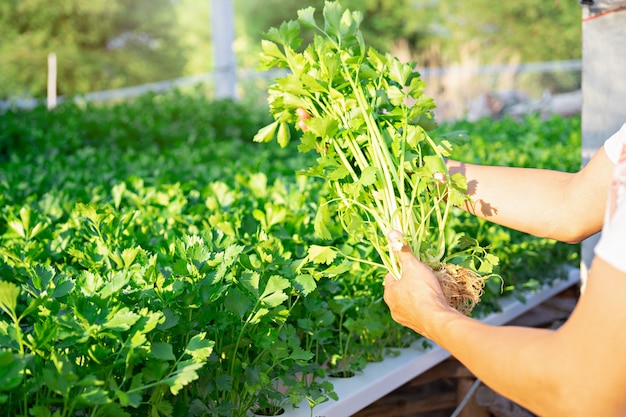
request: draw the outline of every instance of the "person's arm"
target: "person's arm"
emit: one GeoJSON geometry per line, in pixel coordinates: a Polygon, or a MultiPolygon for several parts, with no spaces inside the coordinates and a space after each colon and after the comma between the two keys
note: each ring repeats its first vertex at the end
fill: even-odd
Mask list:
{"type": "MultiPolygon", "coordinates": [[[[448,171],[453,175],[459,171],[466,177],[468,184],[468,194],[471,199],[462,209],[492,222],[540,237],[545,237],[569,243],[577,243],[601,230],[609,181],[614,165],[608,158],[604,149],[600,149],[585,167],[577,173],[573,173],[536,169],[478,165],[451,160],[447,160],[448,171]]],[[[304,109],[298,109],[299,127],[304,131],[308,130],[304,121],[311,117],[304,109]]]]}
{"type": "Polygon", "coordinates": [[[438,282],[429,269],[421,263],[406,248],[399,255],[405,272],[399,281],[389,275],[385,282],[385,299],[395,320],[431,339],[463,363],[482,381],[496,391],[539,415],[554,416],[626,416],[626,357],[623,353],[626,342],[626,310],[623,305],[623,298],[626,293],[626,275],[597,257],[591,268],[587,287],[570,319],[558,330],[488,325],[463,315],[449,307],[443,298],[438,282]]]}
{"type": "Polygon", "coordinates": [[[463,209],[478,216],[499,224],[537,236],[550,238],[566,242],[577,243],[597,232],[601,229],[609,181],[614,165],[608,158],[604,149],[600,149],[586,166],[577,173],[569,173],[536,169],[474,165],[451,160],[447,162],[451,175],[460,171],[468,180],[468,193],[471,199],[463,209]]]}

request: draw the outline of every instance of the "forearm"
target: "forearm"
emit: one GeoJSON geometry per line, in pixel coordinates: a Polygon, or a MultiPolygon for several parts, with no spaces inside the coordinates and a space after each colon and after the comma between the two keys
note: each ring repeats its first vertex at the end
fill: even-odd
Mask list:
{"type": "MultiPolygon", "coordinates": [[[[447,164],[451,174],[460,172],[467,178],[469,199],[463,209],[473,214],[495,223],[537,236],[550,238],[567,242],[577,242],[595,233],[601,228],[606,189],[598,184],[603,184],[602,178],[593,183],[587,180],[582,172],[577,174],[537,169],[473,165],[450,160],[447,164]]],[[[597,162],[595,168],[605,170],[597,162]]],[[[610,171],[606,170],[606,177],[610,171]]]]}
{"type": "Polygon", "coordinates": [[[456,314],[433,339],[441,346],[466,365],[471,372],[484,383],[506,397],[540,415],[556,416],[555,409],[546,408],[546,405],[552,406],[560,396],[559,389],[564,377],[559,374],[564,366],[554,366],[554,359],[559,354],[551,347],[554,331],[544,329],[513,327],[496,327],[456,314]]]}
{"type": "Polygon", "coordinates": [[[591,268],[587,288],[570,318],[559,330],[553,330],[507,326],[499,327],[488,325],[460,314],[450,309],[441,310],[431,316],[426,332],[430,338],[461,361],[481,380],[495,390],[539,415],[546,416],[625,416],[626,404],[623,388],[626,384],[626,358],[623,354],[623,348],[626,344],[626,333],[622,330],[626,324],[626,312],[623,307],[623,295],[626,290],[626,275],[609,265],[601,259],[596,258],[591,268]]]}

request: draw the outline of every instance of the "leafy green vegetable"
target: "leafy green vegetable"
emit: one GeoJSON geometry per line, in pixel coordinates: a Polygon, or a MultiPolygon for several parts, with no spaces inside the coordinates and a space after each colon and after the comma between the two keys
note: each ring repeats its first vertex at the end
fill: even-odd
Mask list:
{"type": "MultiPolygon", "coordinates": [[[[342,8],[338,2],[327,1],[323,10],[323,24],[317,24],[312,6],[298,11],[298,20],[286,22],[268,31],[262,44],[261,69],[288,68],[291,73],[276,80],[269,90],[270,111],[275,121],[259,131],[254,141],[265,142],[277,137],[280,146],[285,146],[289,138],[280,134],[289,125],[299,123],[298,113],[304,110],[312,117],[305,120],[306,130],[301,139],[299,150],[303,152],[314,150],[320,154],[316,164],[307,170],[308,175],[321,177],[329,182],[333,197],[328,204],[336,204],[338,219],[349,234],[372,244],[380,256],[383,266],[399,279],[401,273],[392,249],[388,247],[386,236],[391,230],[401,230],[418,258],[435,268],[445,261],[445,255],[458,258],[459,254],[447,254],[446,227],[453,207],[463,203],[467,186],[465,179],[461,174],[449,175],[444,158],[449,156],[453,143],[445,137],[435,140],[429,132],[436,126],[433,117],[434,100],[424,95],[425,83],[421,80],[414,63],[402,63],[390,54],[383,54],[366,46],[359,27],[363,17],[361,13],[342,8]],[[316,31],[312,43],[302,48],[301,27],[316,31]]],[[[331,220],[329,211],[322,208],[316,219],[316,229],[322,238],[331,237],[326,226],[331,220]]],[[[313,247],[309,257],[316,262],[326,262],[318,248],[313,247]]],[[[482,266],[492,265],[492,259],[485,258],[482,266]]]]}
{"type": "MultiPolygon", "coordinates": [[[[354,241],[337,222],[315,222],[316,213],[331,219],[335,210],[325,181],[293,173],[314,161],[315,153],[299,153],[295,141],[284,148],[254,144],[249,139],[267,121],[267,108],[190,97],[168,92],[110,106],[78,106],[66,102],[50,112],[46,108],[0,113],[0,303],[0,409],[10,416],[178,416],[182,415],[245,416],[256,406],[288,407],[303,402],[311,406],[337,396],[326,377],[331,360],[348,371],[359,371],[366,360],[379,360],[395,347],[407,347],[420,338],[393,321],[381,298],[380,269],[372,264],[350,262],[345,258],[372,259],[376,251],[366,242],[354,241]],[[129,323],[116,318],[118,311],[129,323]],[[328,245],[341,249],[342,257],[328,245]],[[325,230],[327,240],[316,234],[325,230]]],[[[473,144],[454,147],[453,157],[479,161],[572,170],[580,167],[580,118],[545,119],[533,115],[521,120],[488,120],[440,125],[442,131],[468,130],[473,144]]],[[[552,272],[566,261],[577,266],[576,247],[522,235],[458,213],[449,221],[448,245],[460,253],[468,242],[461,235],[477,236],[481,245],[492,245],[507,294],[538,286],[559,276],[552,272]]],[[[481,315],[498,309],[501,283],[488,281],[478,311],[481,315]]]]}

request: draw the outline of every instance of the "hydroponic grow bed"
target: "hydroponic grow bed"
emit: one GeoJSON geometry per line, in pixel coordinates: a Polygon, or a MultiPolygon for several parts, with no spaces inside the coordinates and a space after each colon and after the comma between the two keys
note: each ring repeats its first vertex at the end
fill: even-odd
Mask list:
{"type": "MultiPolygon", "coordinates": [[[[296,408],[287,410],[281,417],[348,417],[448,358],[450,354],[438,346],[424,348],[421,341],[417,341],[412,347],[397,349],[399,355],[386,357],[382,362],[368,364],[362,372],[351,378],[335,378],[331,379],[340,400],[322,403],[311,410],[305,401],[296,408]]],[[[541,290],[525,294],[526,302],[521,302],[512,296],[501,300],[502,312],[492,313],[480,320],[491,325],[502,325],[511,321],[534,307],[576,284],[580,281],[580,274],[578,269],[572,269],[569,273],[567,279],[556,281],[550,285],[545,285],[541,290]]]]}

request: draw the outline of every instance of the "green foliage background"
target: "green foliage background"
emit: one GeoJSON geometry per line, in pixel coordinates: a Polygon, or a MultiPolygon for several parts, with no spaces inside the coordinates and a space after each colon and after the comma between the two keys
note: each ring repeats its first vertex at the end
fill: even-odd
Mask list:
{"type": "MultiPolygon", "coordinates": [[[[375,256],[371,248],[348,239],[337,224],[329,224],[335,241],[322,241],[315,233],[313,219],[327,192],[323,184],[294,174],[309,162],[292,147],[281,149],[250,143],[255,132],[268,122],[266,108],[241,102],[208,100],[206,90],[190,94],[173,91],[110,106],[65,102],[50,112],[41,106],[31,111],[10,109],[0,114],[0,316],[0,408],[12,415],[63,416],[82,412],[95,416],[183,416],[192,415],[243,416],[256,407],[281,406],[305,400],[311,405],[333,398],[332,385],[318,382],[331,368],[354,371],[389,354],[389,348],[413,344],[417,336],[393,322],[382,300],[381,269],[332,257],[308,264],[307,250],[314,245],[335,245],[357,259],[375,256]],[[286,397],[278,394],[278,385],[291,387],[286,397]],[[300,378],[303,373],[315,376],[311,382],[300,378]]],[[[44,94],[45,55],[53,49],[60,58],[60,94],[72,94],[141,83],[210,70],[209,2],[189,0],[81,1],[6,0],[0,3],[0,97],[44,94]]],[[[474,0],[464,2],[345,0],[346,5],[365,9],[367,41],[386,51],[404,39],[415,56],[439,44],[441,53],[453,58],[465,43],[494,33],[479,53],[495,57],[503,47],[498,36],[514,22],[521,27],[514,37],[536,41],[538,46],[523,57],[527,60],[576,58],[578,47],[560,49],[544,39],[560,29],[559,43],[577,45],[575,23],[570,31],[547,26],[559,16],[574,23],[580,12],[578,6],[523,0],[538,13],[522,13],[520,8],[474,0]]],[[[528,117],[520,122],[512,119],[443,125],[441,131],[467,130],[474,141],[458,151],[457,158],[480,162],[574,170],[580,163],[580,119],[528,117]]],[[[459,213],[449,234],[468,233],[497,250],[503,282],[490,279],[476,315],[498,310],[500,296],[538,287],[563,272],[548,276],[544,272],[564,263],[576,265],[578,248],[513,232],[459,213]]],[[[243,66],[254,66],[261,32],[283,20],[293,19],[302,2],[236,0],[239,37],[235,45],[243,66]]],[[[521,47],[510,46],[507,53],[526,54],[521,47]]]]}
{"type": "Polygon", "coordinates": [[[485,0],[452,0],[436,2],[441,35],[436,36],[446,53],[452,56],[466,43],[472,41],[480,44],[479,52],[488,62],[503,54],[506,56],[517,55],[522,62],[572,59],[581,58],[581,9],[575,2],[563,1],[527,0],[511,2],[496,2],[485,0]]]}
{"type": "MultiPolygon", "coordinates": [[[[57,53],[59,95],[69,95],[133,85],[212,71],[213,66],[211,51],[210,0],[138,0],[131,2],[119,0],[68,0],[53,2],[42,0],[3,0],[0,4],[0,99],[30,96],[45,97],[47,56],[51,51],[57,53]]],[[[422,65],[438,65],[458,62],[468,51],[481,62],[507,61],[513,57],[523,61],[540,61],[579,58],[581,50],[581,9],[575,2],[531,0],[512,2],[496,2],[480,0],[343,0],[342,5],[364,12],[363,29],[367,43],[383,51],[390,51],[415,60],[422,65]]],[[[323,0],[296,1],[292,0],[233,0],[236,20],[236,40],[234,44],[240,67],[256,68],[261,33],[285,20],[295,19],[297,9],[310,5],[322,10],[323,0]]]]}
{"type": "MultiPolygon", "coordinates": [[[[343,0],[341,5],[364,12],[364,21],[362,27],[366,43],[380,50],[386,51],[400,48],[404,42],[408,49],[400,52],[409,54],[423,65],[431,65],[432,50],[436,49],[440,55],[436,61],[459,62],[463,48],[469,44],[477,43],[481,46],[473,52],[479,55],[482,61],[502,60],[515,55],[522,61],[543,61],[581,58],[581,8],[573,2],[548,2],[540,0],[524,0],[513,2],[496,2],[484,0],[397,0],[392,2],[381,0],[343,0]]],[[[286,20],[295,19],[297,9],[304,7],[303,2],[272,0],[261,2],[248,2],[244,0],[237,0],[237,10],[245,23],[244,34],[249,37],[251,45],[258,45],[259,33],[286,20]]],[[[324,0],[310,0],[305,3],[319,10],[323,8],[324,0]]]]}
{"type": "MultiPolygon", "coordinates": [[[[335,245],[355,258],[374,259],[373,249],[348,238],[337,223],[326,224],[334,240],[322,240],[315,234],[314,221],[320,202],[329,195],[321,180],[295,175],[317,155],[298,153],[295,143],[285,148],[250,142],[255,131],[268,122],[266,109],[232,101],[209,101],[204,94],[169,93],[161,95],[152,94],[112,106],[78,105],[66,101],[50,112],[42,106],[30,111],[0,111],[0,280],[0,409],[8,415],[54,417],[84,413],[95,417],[192,416],[245,417],[254,406],[318,403],[332,397],[330,382],[322,378],[332,370],[359,371],[369,361],[379,361],[396,348],[420,342],[414,333],[393,322],[382,299],[382,269],[336,257],[306,263],[309,247],[335,245]],[[311,382],[301,379],[302,372],[315,376],[311,382]],[[276,386],[292,387],[285,397],[276,386]]],[[[580,167],[580,118],[543,120],[535,115],[521,120],[506,119],[441,125],[441,133],[466,130],[472,141],[456,149],[456,159],[570,170],[580,167]]],[[[504,280],[490,279],[476,315],[498,310],[501,296],[540,286],[559,276],[558,265],[577,263],[577,247],[516,233],[459,212],[449,233],[452,240],[457,232],[475,236],[501,259],[498,272],[504,280]]]]}
{"type": "Polygon", "coordinates": [[[86,2],[79,0],[65,0],[61,2],[50,2],[43,0],[7,0],[0,3],[0,67],[3,75],[0,79],[0,97],[15,96],[43,96],[46,89],[47,55],[52,52],[56,53],[58,64],[58,94],[74,94],[175,77],[181,74],[184,63],[178,32],[172,24],[171,16],[173,12],[172,3],[168,0],[157,0],[130,2],[119,0],[97,0],[86,2]]]}

